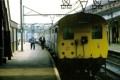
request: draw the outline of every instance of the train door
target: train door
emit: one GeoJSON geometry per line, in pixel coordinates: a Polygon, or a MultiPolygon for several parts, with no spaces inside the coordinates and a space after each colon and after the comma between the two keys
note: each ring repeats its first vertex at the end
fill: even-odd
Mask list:
{"type": "Polygon", "coordinates": [[[51,48],[54,52],[54,28],[52,28],[51,31],[51,48]]]}
{"type": "MultiPolygon", "coordinates": [[[[76,57],[83,58],[87,55],[84,54],[86,53],[85,50],[86,48],[87,49],[86,43],[88,46],[87,42],[88,43],[89,32],[90,32],[88,27],[86,26],[81,25],[78,27],[76,27],[75,32],[75,40],[74,38],[75,42],[75,49],[76,57]]],[[[86,50],[86,51],[87,51],[88,50],[86,50]]]]}
{"type": "Polygon", "coordinates": [[[74,38],[75,48],[74,49],[76,50],[74,50],[76,57],[80,57],[79,50],[80,52],[80,45],[79,47],[80,41],[80,35],[79,28],[77,26],[75,29],[74,38]]]}
{"type": "Polygon", "coordinates": [[[55,53],[57,53],[58,44],[57,39],[58,41],[58,27],[55,27],[55,32],[54,39],[55,43],[54,47],[55,49],[55,53]]]}

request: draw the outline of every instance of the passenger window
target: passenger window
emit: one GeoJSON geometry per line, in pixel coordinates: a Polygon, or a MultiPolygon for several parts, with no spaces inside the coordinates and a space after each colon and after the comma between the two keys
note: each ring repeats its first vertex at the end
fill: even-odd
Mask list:
{"type": "Polygon", "coordinates": [[[92,29],[92,39],[102,39],[102,26],[93,26],[92,29]]]}
{"type": "Polygon", "coordinates": [[[54,29],[52,29],[52,33],[54,33],[54,29]]]}
{"type": "Polygon", "coordinates": [[[55,33],[57,33],[57,28],[55,28],[55,33]]]}
{"type": "Polygon", "coordinates": [[[72,27],[66,27],[65,29],[64,27],[63,35],[63,39],[67,40],[70,39],[74,39],[74,31],[72,27]]]}

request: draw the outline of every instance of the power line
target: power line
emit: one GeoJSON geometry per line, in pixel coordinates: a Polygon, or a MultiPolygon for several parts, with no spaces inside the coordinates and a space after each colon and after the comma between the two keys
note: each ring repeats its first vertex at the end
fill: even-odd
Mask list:
{"type": "Polygon", "coordinates": [[[22,7],[30,10],[30,11],[25,14],[22,15],[25,16],[50,16],[50,15],[63,16],[67,14],[44,14],[36,11],[32,9],[25,6],[22,7]],[[35,14],[30,14],[31,12],[35,12],[35,14]]]}

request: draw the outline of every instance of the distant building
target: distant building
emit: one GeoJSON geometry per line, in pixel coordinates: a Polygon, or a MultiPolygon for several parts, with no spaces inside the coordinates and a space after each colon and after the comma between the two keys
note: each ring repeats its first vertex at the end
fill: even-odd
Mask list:
{"type": "Polygon", "coordinates": [[[90,13],[97,14],[103,17],[107,20],[107,24],[108,34],[109,44],[112,43],[120,43],[120,13],[119,15],[120,11],[120,0],[100,0],[98,1],[99,3],[100,4],[96,3],[95,3],[87,7],[85,11],[86,13],[90,13]]]}

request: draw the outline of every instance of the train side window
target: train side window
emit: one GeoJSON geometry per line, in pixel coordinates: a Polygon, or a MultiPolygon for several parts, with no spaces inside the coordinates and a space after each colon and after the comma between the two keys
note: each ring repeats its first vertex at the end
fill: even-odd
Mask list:
{"type": "Polygon", "coordinates": [[[102,39],[102,26],[93,26],[92,29],[92,39],[102,39]]]}
{"type": "Polygon", "coordinates": [[[65,29],[64,27],[63,35],[63,39],[67,40],[70,39],[74,39],[74,31],[72,27],[66,27],[65,29]]]}
{"type": "Polygon", "coordinates": [[[52,29],[52,33],[54,33],[54,29],[52,29]]]}

